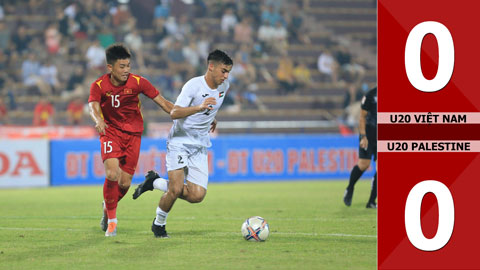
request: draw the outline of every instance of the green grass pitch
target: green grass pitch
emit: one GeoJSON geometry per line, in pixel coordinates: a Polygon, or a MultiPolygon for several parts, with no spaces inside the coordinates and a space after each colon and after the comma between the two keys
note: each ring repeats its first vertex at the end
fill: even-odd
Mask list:
{"type": "Polygon", "coordinates": [[[377,247],[377,211],[364,208],[369,195],[370,181],[358,181],[352,206],[347,208],[342,201],[346,181],[299,181],[295,182],[264,182],[217,184],[210,184],[205,200],[199,204],[190,204],[179,199],[169,215],[167,227],[171,239],[155,239],[150,229],[161,192],[155,191],[146,193],[136,200],[132,200],[133,187],[118,206],[118,236],[107,239],[100,229],[102,186],[87,186],[0,190],[0,269],[103,269],[277,269],[376,269],[377,247]],[[241,237],[240,229],[244,219],[255,215],[263,216],[270,225],[270,235],[266,242],[247,242],[241,237]]]}

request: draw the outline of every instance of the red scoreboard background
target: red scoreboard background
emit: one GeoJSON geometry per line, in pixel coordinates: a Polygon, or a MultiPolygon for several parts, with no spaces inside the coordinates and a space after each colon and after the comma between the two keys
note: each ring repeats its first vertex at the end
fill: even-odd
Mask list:
{"type": "Polygon", "coordinates": [[[476,244],[480,242],[480,181],[480,150],[477,145],[480,140],[480,85],[480,30],[480,1],[472,0],[453,1],[433,0],[378,0],[378,138],[379,142],[378,157],[378,269],[480,269],[480,253],[476,244]],[[411,146],[422,144],[420,148],[411,146]]]}

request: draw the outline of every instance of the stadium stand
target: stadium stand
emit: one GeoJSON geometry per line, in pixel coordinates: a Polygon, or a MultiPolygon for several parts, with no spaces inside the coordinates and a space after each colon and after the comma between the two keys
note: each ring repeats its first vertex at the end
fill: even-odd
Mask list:
{"type": "MultiPolygon", "coordinates": [[[[219,133],[247,132],[322,133],[338,133],[346,118],[345,97],[349,88],[366,89],[376,83],[376,0],[297,0],[293,1],[177,0],[134,0],[72,1],[50,0],[8,0],[0,2],[4,16],[0,18],[0,88],[0,97],[7,106],[9,125],[32,125],[34,107],[42,95],[55,106],[56,125],[68,125],[67,106],[73,98],[81,97],[86,101],[91,82],[105,72],[101,56],[104,48],[113,42],[128,43],[134,55],[132,72],[145,76],[173,102],[187,77],[201,74],[206,52],[216,47],[224,50],[242,62],[231,75],[233,81],[228,103],[218,116],[218,120],[227,123],[219,126],[219,133]],[[340,80],[333,82],[317,69],[317,58],[327,48],[334,53],[340,80]],[[308,70],[303,83],[295,79],[293,69],[303,62],[308,70]],[[279,91],[282,82],[277,75],[287,77],[292,89],[285,93],[279,91]],[[277,71],[283,55],[290,59],[286,73],[277,71]],[[47,75],[56,77],[59,83],[54,86],[47,84],[47,75]],[[45,73],[47,58],[57,70],[45,73]],[[33,63],[26,61],[31,52],[38,58],[33,63]],[[222,22],[229,24],[222,32],[222,22]]],[[[142,103],[146,122],[171,122],[168,116],[160,112],[151,101],[142,103]]],[[[86,112],[83,123],[90,123],[86,112]]]]}

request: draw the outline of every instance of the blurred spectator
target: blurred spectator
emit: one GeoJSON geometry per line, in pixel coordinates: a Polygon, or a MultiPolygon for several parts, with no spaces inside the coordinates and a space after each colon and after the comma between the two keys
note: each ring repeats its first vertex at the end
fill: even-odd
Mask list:
{"type": "Polygon", "coordinates": [[[221,28],[222,32],[223,32],[230,35],[231,33],[232,35],[233,30],[238,22],[237,18],[232,8],[227,8],[222,16],[221,21],[221,28]]]}
{"type": "Polygon", "coordinates": [[[127,4],[120,4],[118,7],[112,8],[110,12],[112,16],[112,24],[114,29],[118,30],[120,34],[128,33],[127,32],[131,29],[128,29],[129,25],[129,22],[132,17],[127,4]]]}
{"type": "Polygon", "coordinates": [[[331,53],[329,49],[325,49],[320,55],[317,60],[317,66],[320,73],[328,76],[330,80],[334,83],[338,83],[338,65],[335,59],[331,53]]]}
{"type": "Polygon", "coordinates": [[[208,55],[211,50],[210,46],[211,42],[211,36],[207,34],[208,32],[204,29],[206,28],[200,28],[199,34],[197,37],[197,50],[201,58],[205,61],[207,60],[208,55]]]}
{"type": "Polygon", "coordinates": [[[200,55],[198,51],[196,41],[195,43],[195,38],[192,36],[189,40],[188,44],[183,47],[182,50],[184,56],[186,60],[195,71],[195,75],[199,72],[201,72],[200,61],[200,55]]]}
{"type": "Polygon", "coordinates": [[[278,89],[278,94],[289,94],[294,92],[297,86],[296,85],[293,73],[293,63],[291,59],[285,51],[282,55],[282,57],[279,62],[277,70],[277,81],[280,87],[278,89]]]}
{"type": "Polygon", "coordinates": [[[91,23],[93,24],[94,29],[95,33],[100,31],[106,26],[111,25],[111,17],[109,16],[107,8],[104,1],[94,1],[94,4],[92,12],[90,18],[91,23]]]}
{"type": "Polygon", "coordinates": [[[76,9],[74,19],[75,28],[74,32],[74,36],[76,39],[85,40],[87,37],[88,28],[87,26],[89,23],[89,14],[86,13],[84,8],[80,1],[78,4],[77,2],[76,9]]]}
{"type": "Polygon", "coordinates": [[[174,16],[169,16],[165,22],[165,27],[167,30],[168,34],[174,37],[179,36],[181,36],[177,33],[179,32],[177,21],[175,17],[174,16]]]}
{"type": "Polygon", "coordinates": [[[283,24],[279,21],[275,24],[273,35],[273,46],[275,50],[279,53],[287,49],[288,45],[288,33],[286,29],[283,24]]]}
{"type": "Polygon", "coordinates": [[[18,84],[16,84],[12,78],[8,77],[6,77],[3,86],[2,86],[5,97],[4,102],[5,102],[9,105],[7,107],[11,110],[16,110],[17,108],[17,103],[15,98],[15,94],[18,94],[19,90],[18,84]]]}
{"type": "Polygon", "coordinates": [[[94,72],[103,71],[106,62],[105,57],[105,51],[103,47],[101,47],[99,41],[95,39],[88,48],[86,53],[87,63],[89,70],[93,70],[94,72]]]}
{"type": "Polygon", "coordinates": [[[298,61],[298,62],[293,71],[294,79],[297,86],[301,88],[308,88],[310,87],[312,82],[311,75],[310,71],[306,65],[304,61],[298,61]]]}
{"type": "Polygon", "coordinates": [[[238,43],[253,43],[253,30],[251,24],[251,18],[249,17],[244,17],[241,21],[240,23],[236,24],[235,28],[234,29],[234,41],[238,43]]]}
{"type": "Polygon", "coordinates": [[[177,35],[181,36],[181,39],[185,39],[189,37],[192,33],[193,31],[193,27],[187,15],[183,14],[184,15],[181,15],[178,21],[178,27],[177,32],[175,35],[177,38],[176,34],[177,35]]]}
{"type": "Polygon", "coordinates": [[[194,5],[193,12],[192,16],[196,18],[200,18],[205,17],[208,13],[208,9],[206,3],[202,0],[194,0],[194,5]]]}
{"type": "Polygon", "coordinates": [[[72,101],[68,104],[67,109],[67,116],[68,124],[73,125],[79,125],[83,124],[84,107],[85,105],[83,100],[81,96],[77,96],[72,99],[72,101]]]}
{"type": "Polygon", "coordinates": [[[157,0],[130,0],[129,7],[132,16],[136,19],[136,23],[135,27],[138,29],[144,29],[151,28],[153,24],[154,18],[154,8],[157,0]]]}
{"type": "Polygon", "coordinates": [[[17,28],[12,37],[12,41],[15,46],[17,52],[21,53],[21,54],[25,52],[27,49],[32,39],[31,35],[29,34],[27,29],[25,25],[21,24],[17,27],[17,28]]]}
{"type": "Polygon", "coordinates": [[[145,69],[145,65],[143,53],[143,41],[142,37],[139,33],[139,31],[135,28],[129,33],[125,36],[125,44],[130,48],[133,53],[133,58],[136,62],[139,69],[145,69]]]}
{"type": "Polygon", "coordinates": [[[299,8],[297,3],[293,2],[290,5],[289,9],[285,11],[285,15],[284,17],[287,24],[287,30],[289,35],[297,42],[301,42],[305,44],[311,44],[311,40],[308,36],[308,28],[306,27],[305,20],[307,19],[305,13],[299,8]]]}
{"type": "Polygon", "coordinates": [[[4,51],[8,48],[10,40],[10,32],[7,26],[4,21],[0,21],[0,50],[4,51]]]}
{"type": "Polygon", "coordinates": [[[3,4],[4,3],[0,4],[0,21],[3,21],[5,16],[3,5],[3,4]]]}
{"type": "Polygon", "coordinates": [[[271,52],[281,54],[288,46],[287,36],[287,32],[285,28],[281,22],[277,22],[275,26],[269,25],[269,23],[265,21],[260,27],[258,31],[258,39],[262,42],[263,48],[264,46],[266,52],[271,52]]]}
{"type": "Polygon", "coordinates": [[[265,52],[271,52],[273,49],[274,38],[275,34],[275,30],[273,26],[269,23],[265,21],[266,22],[262,22],[262,23],[258,30],[258,39],[261,43],[262,49],[265,52]]]}
{"type": "Polygon", "coordinates": [[[33,124],[35,126],[45,126],[54,125],[55,110],[51,103],[45,98],[41,97],[39,101],[36,105],[34,109],[34,113],[33,124]]]}
{"type": "Polygon", "coordinates": [[[346,67],[351,64],[351,55],[346,47],[339,44],[336,48],[335,54],[335,58],[339,66],[340,78],[343,79],[348,76],[347,68],[346,67]]]}
{"type": "Polygon", "coordinates": [[[64,13],[68,18],[73,19],[75,18],[77,11],[77,5],[76,1],[72,1],[72,3],[67,6],[64,10],[64,13]]]}
{"type": "MultiPolygon", "coordinates": [[[[0,50],[0,70],[6,70],[8,65],[8,57],[4,52],[3,50],[0,50]]],[[[3,85],[4,79],[4,74],[0,74],[0,90],[3,85]]]]}
{"type": "Polygon", "coordinates": [[[56,17],[55,15],[56,20],[58,23],[58,29],[60,33],[61,33],[63,37],[68,37],[70,33],[69,32],[69,18],[65,13],[60,7],[57,7],[55,13],[56,11],[56,17]]]}
{"type": "Polygon", "coordinates": [[[258,85],[255,83],[257,74],[255,67],[250,63],[243,60],[247,58],[245,58],[241,51],[237,51],[235,55],[234,62],[235,63],[230,73],[229,79],[236,90],[239,98],[240,103],[244,106],[248,104],[254,105],[261,110],[265,110],[266,108],[262,102],[260,101],[255,93],[258,89],[258,85]]]}
{"type": "Polygon", "coordinates": [[[77,95],[84,95],[86,94],[83,85],[85,78],[84,65],[77,63],[74,68],[73,74],[70,76],[67,82],[65,89],[66,90],[62,92],[62,96],[66,99],[68,99],[72,96],[77,95]]]}
{"type": "Polygon", "coordinates": [[[47,50],[48,54],[57,54],[60,48],[61,39],[61,35],[58,30],[58,24],[56,23],[51,23],[47,28],[44,33],[45,39],[45,43],[47,50]]]}
{"type": "Polygon", "coordinates": [[[354,83],[360,83],[363,79],[365,75],[365,68],[357,62],[357,59],[354,59],[351,63],[343,66],[343,70],[342,71],[344,75],[343,76],[346,81],[354,83]]]}
{"type": "Polygon", "coordinates": [[[154,30],[153,39],[157,46],[156,46],[159,51],[161,51],[165,48],[164,39],[168,37],[168,33],[167,29],[165,25],[166,20],[165,19],[160,17],[154,20],[154,25],[153,32],[154,30]]]}
{"type": "Polygon", "coordinates": [[[26,52],[31,53],[35,53],[38,58],[42,58],[47,56],[47,53],[45,45],[43,44],[41,39],[40,36],[33,36],[33,37],[30,43],[29,44],[26,52]]]}
{"type": "Polygon", "coordinates": [[[269,25],[273,26],[277,24],[278,21],[284,25],[285,25],[285,21],[284,20],[278,11],[279,10],[275,10],[273,5],[266,5],[262,7],[262,11],[261,18],[262,23],[267,23],[267,25],[269,25]]]}
{"type": "Polygon", "coordinates": [[[169,0],[157,0],[158,4],[155,6],[154,11],[154,18],[157,19],[161,18],[164,19],[168,18],[170,14],[169,0]]]}
{"type": "Polygon", "coordinates": [[[172,47],[167,51],[167,59],[168,67],[173,73],[174,74],[179,73],[183,75],[183,78],[188,77],[188,78],[193,77],[194,71],[193,67],[189,65],[186,61],[186,58],[183,52],[182,42],[179,40],[175,40],[172,47]]]}
{"type": "Polygon", "coordinates": [[[0,124],[7,124],[9,123],[8,112],[7,107],[1,95],[0,97],[0,124]]]}
{"type": "Polygon", "coordinates": [[[52,62],[50,58],[47,58],[44,62],[44,64],[40,66],[39,74],[42,79],[50,88],[50,92],[52,93],[56,93],[60,88],[60,84],[58,78],[58,72],[57,68],[52,62]]]}
{"type": "Polygon", "coordinates": [[[170,14],[178,19],[182,16],[185,15],[189,16],[191,15],[191,11],[193,11],[192,5],[194,2],[194,0],[170,0],[170,14]]]}
{"type": "Polygon", "coordinates": [[[366,92],[369,90],[368,85],[363,85],[360,87],[353,83],[350,83],[344,98],[343,106],[344,110],[343,118],[344,122],[351,130],[355,129],[358,125],[358,119],[360,119],[361,107],[360,102],[366,92]]]}
{"type": "Polygon", "coordinates": [[[268,6],[270,6],[274,9],[272,10],[278,13],[281,10],[285,3],[285,0],[265,0],[265,4],[268,6]]]}
{"type": "Polygon", "coordinates": [[[98,34],[98,38],[100,45],[102,48],[106,48],[111,45],[115,43],[115,38],[110,28],[106,27],[102,27],[100,30],[100,33],[98,34]]]}
{"type": "Polygon", "coordinates": [[[27,57],[22,64],[22,76],[24,85],[28,87],[34,87],[34,90],[40,91],[41,94],[47,95],[51,95],[51,90],[49,86],[45,82],[42,78],[40,72],[40,63],[37,59],[37,55],[33,53],[29,53],[27,57]]]}

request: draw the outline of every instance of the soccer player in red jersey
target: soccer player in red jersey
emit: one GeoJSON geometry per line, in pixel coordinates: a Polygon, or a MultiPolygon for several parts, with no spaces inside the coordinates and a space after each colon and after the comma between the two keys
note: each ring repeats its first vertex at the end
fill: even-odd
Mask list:
{"type": "Polygon", "coordinates": [[[109,73],[105,74],[92,83],[90,90],[89,103],[90,114],[100,135],[101,149],[101,154],[104,165],[106,176],[103,188],[104,204],[104,213],[101,224],[106,236],[115,236],[117,231],[117,219],[116,215],[117,203],[122,199],[129,189],[138,160],[143,129],[143,119],[140,109],[139,93],[142,93],[150,98],[169,114],[174,105],[165,99],[149,81],[138,75],[130,73],[130,52],[126,47],[120,44],[114,44],[107,48],[106,53],[107,66],[109,73]]]}

